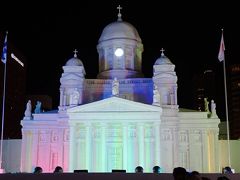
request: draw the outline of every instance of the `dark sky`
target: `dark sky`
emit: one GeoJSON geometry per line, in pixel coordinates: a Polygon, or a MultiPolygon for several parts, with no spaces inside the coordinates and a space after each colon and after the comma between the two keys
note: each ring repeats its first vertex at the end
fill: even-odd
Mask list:
{"type": "Polygon", "coordinates": [[[165,54],[176,66],[176,72],[178,76],[178,85],[179,87],[178,96],[180,107],[190,107],[192,102],[191,94],[192,88],[192,79],[194,75],[203,73],[207,69],[212,69],[216,75],[216,86],[222,96],[223,86],[222,64],[217,59],[221,35],[221,28],[224,28],[224,34],[226,50],[225,53],[227,66],[239,61],[240,41],[240,33],[239,22],[240,12],[236,4],[216,2],[192,1],[191,3],[168,1],[168,3],[160,1],[101,1],[84,3],[80,0],[77,4],[72,2],[51,4],[45,3],[30,3],[21,4],[13,1],[1,6],[0,27],[0,32],[3,34],[7,29],[9,33],[8,39],[25,55],[28,66],[27,92],[30,94],[50,94],[54,99],[55,106],[58,102],[59,81],[62,71],[62,67],[73,55],[72,51],[76,48],[79,52],[78,56],[82,61],[85,67],[87,73],[86,78],[96,78],[98,71],[98,57],[96,46],[99,38],[104,27],[117,19],[117,11],[116,7],[120,4],[123,7],[122,12],[122,18],[136,27],[142,40],[144,46],[142,70],[146,77],[152,77],[152,71],[154,62],[160,55],[160,50],[163,46],[165,50],[165,54]]]}

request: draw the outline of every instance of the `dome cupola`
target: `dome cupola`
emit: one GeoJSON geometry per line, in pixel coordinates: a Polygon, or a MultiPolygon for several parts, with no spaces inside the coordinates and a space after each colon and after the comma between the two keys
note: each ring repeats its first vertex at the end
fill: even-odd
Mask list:
{"type": "Polygon", "coordinates": [[[172,64],[172,63],[168,57],[164,55],[163,51],[164,53],[164,49],[162,47],[161,52],[161,56],[156,60],[154,65],[165,65],[170,64],[168,65],[172,64]]]}
{"type": "Polygon", "coordinates": [[[98,42],[97,48],[99,56],[99,73],[97,77],[101,79],[112,79],[116,76],[118,79],[127,78],[133,78],[144,77],[141,71],[143,47],[141,39],[137,31],[134,26],[129,23],[122,20],[121,8],[122,7],[118,6],[118,17],[117,21],[111,23],[104,28],[98,42]]]}
{"type": "Polygon", "coordinates": [[[65,66],[83,66],[83,64],[81,60],[77,57],[77,52],[78,52],[75,48],[74,53],[74,57],[68,60],[65,66]]]}

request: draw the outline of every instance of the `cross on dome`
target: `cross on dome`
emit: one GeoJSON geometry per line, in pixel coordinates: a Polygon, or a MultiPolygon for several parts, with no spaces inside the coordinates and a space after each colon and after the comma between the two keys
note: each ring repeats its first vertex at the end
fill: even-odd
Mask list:
{"type": "Polygon", "coordinates": [[[162,52],[166,51],[162,48],[160,51],[161,51],[161,56],[164,56],[164,53],[162,52]]]}
{"type": "Polygon", "coordinates": [[[77,55],[78,52],[76,48],[73,52],[74,52],[74,56],[76,59],[77,55]]]}
{"type": "Polygon", "coordinates": [[[118,11],[118,21],[122,21],[121,15],[122,17],[121,12],[122,7],[120,5],[117,7],[118,11]]]}

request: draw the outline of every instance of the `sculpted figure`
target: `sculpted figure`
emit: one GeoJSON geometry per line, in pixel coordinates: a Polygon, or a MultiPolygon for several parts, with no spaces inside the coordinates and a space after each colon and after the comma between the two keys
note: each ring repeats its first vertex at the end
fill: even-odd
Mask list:
{"type": "Polygon", "coordinates": [[[154,83],[153,96],[153,105],[155,105],[160,106],[161,102],[160,101],[160,95],[157,87],[154,83]]]}
{"type": "Polygon", "coordinates": [[[116,77],[115,77],[112,83],[112,95],[114,96],[118,96],[119,94],[119,82],[116,77]]]}
{"type": "Polygon", "coordinates": [[[28,100],[28,101],[26,105],[26,109],[24,113],[25,117],[29,117],[29,119],[32,115],[32,107],[31,100],[28,100]]]}
{"type": "Polygon", "coordinates": [[[208,107],[209,103],[208,101],[207,98],[204,98],[204,108],[205,112],[209,112],[209,105],[208,107]]]}
{"type": "Polygon", "coordinates": [[[39,101],[38,100],[34,111],[35,114],[41,113],[41,102],[39,101]]]}
{"type": "Polygon", "coordinates": [[[79,97],[80,95],[77,89],[78,88],[75,88],[73,93],[72,96],[71,105],[78,105],[79,103],[79,97]]]}

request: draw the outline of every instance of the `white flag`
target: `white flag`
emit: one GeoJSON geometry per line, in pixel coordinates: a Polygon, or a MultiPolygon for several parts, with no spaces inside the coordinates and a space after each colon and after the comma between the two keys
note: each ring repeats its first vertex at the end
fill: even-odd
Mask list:
{"type": "Polygon", "coordinates": [[[6,63],[7,59],[7,31],[6,34],[3,47],[1,59],[3,63],[6,63]]]}
{"type": "Polygon", "coordinates": [[[225,47],[223,33],[222,31],[221,43],[220,41],[220,47],[218,55],[218,58],[220,62],[224,60],[225,59],[225,55],[224,50],[225,52],[225,47]]]}

